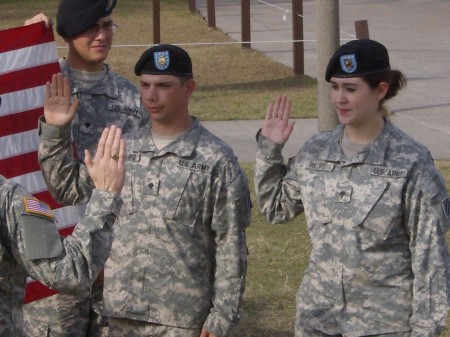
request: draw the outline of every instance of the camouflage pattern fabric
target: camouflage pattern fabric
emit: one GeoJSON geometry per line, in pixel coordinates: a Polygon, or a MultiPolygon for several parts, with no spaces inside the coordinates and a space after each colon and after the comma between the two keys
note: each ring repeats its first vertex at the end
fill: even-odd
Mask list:
{"type": "Polygon", "coordinates": [[[144,337],[153,336],[176,337],[200,337],[200,329],[191,329],[172,327],[159,324],[153,324],[146,322],[127,319],[115,318],[109,317],[109,324],[111,329],[109,337],[144,337]]]}
{"type": "Polygon", "coordinates": [[[321,133],[308,140],[298,154],[284,166],[281,147],[260,134],[255,169],[255,186],[259,207],[271,223],[279,223],[288,221],[304,211],[313,248],[297,297],[297,336],[301,336],[302,326],[308,326],[330,335],[340,334],[351,337],[409,331],[412,336],[439,336],[447,319],[449,286],[449,255],[444,236],[449,227],[449,203],[444,181],[435,167],[428,150],[388,122],[382,132],[366,152],[358,154],[347,160],[339,146],[344,126],[339,126],[335,131],[321,133]]]}
{"type": "MultiPolygon", "coordinates": [[[[241,170],[231,149],[201,126],[200,122],[194,118],[193,129],[159,151],[153,143],[150,128],[125,136],[127,144],[126,168],[127,174],[122,195],[126,204],[119,220],[111,255],[105,268],[105,284],[104,293],[105,315],[185,328],[198,329],[203,325],[212,332],[222,337],[227,335],[232,325],[239,320],[245,280],[247,259],[245,229],[250,223],[251,212],[247,178],[241,170]]],[[[67,140],[69,129],[63,127],[55,128],[40,121],[41,146],[39,152],[40,165],[49,184],[57,190],[65,189],[64,198],[79,202],[88,201],[93,185],[83,164],[73,160],[71,147],[67,140]],[[57,166],[59,173],[54,174],[57,166]]]]}
{"type": "Polygon", "coordinates": [[[106,73],[102,80],[98,82],[95,86],[89,89],[85,89],[71,76],[70,69],[65,59],[63,57],[60,61],[61,72],[68,78],[69,76],[72,98],[80,98],[80,103],[72,125],[72,141],[76,147],[78,158],[84,160],[84,150],[89,149],[91,153],[95,153],[98,141],[105,127],[113,125],[117,125],[121,129],[124,134],[138,130],[142,127],[147,126],[149,122],[149,113],[141,106],[139,89],[132,83],[128,80],[114,72],[105,63],[106,73]]]}
{"type": "MultiPolygon", "coordinates": [[[[141,106],[139,89],[125,78],[115,73],[105,63],[106,75],[93,87],[86,90],[71,75],[70,69],[64,57],[59,60],[62,74],[70,79],[72,98],[80,98],[80,103],[71,130],[71,137],[77,156],[80,160],[84,160],[84,150],[88,149],[94,154],[99,139],[105,127],[114,124],[121,128],[123,133],[133,132],[149,124],[149,114],[141,106]]],[[[27,337],[41,336],[40,331],[48,331],[48,337],[108,337],[107,321],[101,317],[103,310],[102,297],[103,287],[102,282],[96,282],[90,291],[80,294],[74,295],[62,293],[24,305],[25,333],[27,337]],[[94,312],[90,313],[90,307],[94,312]]],[[[63,204],[73,204],[62,197],[59,201],[63,204]]]]}
{"type": "MultiPolygon", "coordinates": [[[[24,313],[24,336],[31,337],[31,336],[60,337],[64,336],[71,337],[85,337],[88,329],[89,321],[90,301],[86,299],[85,295],[78,294],[58,293],[59,294],[33,302],[24,305],[23,309],[24,313]]],[[[88,290],[83,293],[89,294],[88,290]]]]}
{"type": "Polygon", "coordinates": [[[70,293],[85,292],[90,286],[102,269],[110,251],[112,239],[112,226],[120,211],[122,200],[119,196],[109,192],[98,190],[94,190],[90,201],[87,206],[85,215],[72,234],[64,240],[60,238],[55,225],[53,216],[51,212],[35,212],[36,209],[41,210],[42,206],[31,207],[35,201],[20,185],[14,184],[0,176],[0,283],[0,335],[7,337],[23,336],[22,329],[23,323],[22,308],[27,274],[52,288],[70,293]]]}
{"type": "MultiPolygon", "coordinates": [[[[334,335],[330,335],[319,331],[313,328],[311,328],[307,326],[301,326],[296,332],[297,336],[306,337],[343,337],[343,335],[342,334],[334,335]]],[[[410,337],[411,335],[411,331],[407,331],[409,332],[402,332],[394,333],[382,334],[370,335],[370,337],[410,337]]]]}

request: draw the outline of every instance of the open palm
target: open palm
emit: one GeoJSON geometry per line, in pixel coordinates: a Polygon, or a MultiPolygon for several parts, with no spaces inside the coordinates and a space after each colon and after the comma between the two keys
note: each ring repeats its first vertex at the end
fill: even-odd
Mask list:
{"type": "Polygon", "coordinates": [[[286,143],[289,137],[293,130],[294,122],[289,120],[291,108],[291,101],[286,95],[282,95],[277,97],[275,101],[270,103],[268,107],[262,129],[262,135],[268,138],[274,142],[278,144],[282,144],[286,143]]]}
{"type": "Polygon", "coordinates": [[[70,87],[69,80],[59,73],[52,76],[52,81],[46,83],[45,92],[44,112],[46,123],[57,126],[62,126],[70,124],[74,116],[78,106],[79,101],[77,100],[71,103],[70,87]]]}

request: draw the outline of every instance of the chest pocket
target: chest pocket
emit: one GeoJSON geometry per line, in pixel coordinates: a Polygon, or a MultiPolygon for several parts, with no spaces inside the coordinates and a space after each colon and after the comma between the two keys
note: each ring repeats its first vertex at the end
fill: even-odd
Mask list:
{"type": "MultiPolygon", "coordinates": [[[[138,117],[131,114],[122,113],[111,108],[113,101],[106,96],[101,94],[94,94],[90,95],[85,95],[81,96],[81,101],[74,120],[72,123],[72,130],[73,140],[78,151],[78,155],[80,159],[84,159],[84,150],[87,149],[91,151],[91,153],[95,153],[98,141],[105,127],[109,127],[113,124],[122,129],[122,133],[128,133],[138,128],[138,117]],[[134,123],[135,127],[133,128],[134,123]]],[[[120,109],[124,109],[119,101],[115,103],[120,109]]]]}
{"type": "Polygon", "coordinates": [[[314,246],[323,241],[323,237],[328,230],[332,220],[331,216],[332,208],[333,208],[331,196],[334,189],[326,183],[326,179],[324,179],[323,175],[313,175],[302,183],[302,199],[305,211],[305,215],[307,220],[308,230],[311,237],[311,241],[314,246]]]}
{"type": "Polygon", "coordinates": [[[364,198],[359,198],[355,205],[354,215],[351,220],[354,226],[358,226],[360,245],[363,250],[378,246],[382,247],[386,244],[399,244],[404,242],[404,237],[406,233],[405,228],[401,226],[402,206],[402,197],[403,179],[392,181],[387,181],[383,180],[377,180],[369,187],[370,193],[367,193],[364,198]]]}
{"type": "Polygon", "coordinates": [[[194,226],[200,214],[205,201],[205,197],[208,191],[207,187],[210,180],[210,173],[193,171],[188,169],[182,169],[177,176],[176,181],[172,188],[168,201],[165,217],[166,219],[175,221],[190,227],[194,226]]]}

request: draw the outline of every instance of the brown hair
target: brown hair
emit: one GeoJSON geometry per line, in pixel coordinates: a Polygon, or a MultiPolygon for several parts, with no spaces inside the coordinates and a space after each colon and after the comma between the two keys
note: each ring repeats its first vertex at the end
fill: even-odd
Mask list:
{"type": "Polygon", "coordinates": [[[379,110],[384,117],[388,117],[389,113],[384,104],[388,100],[396,96],[399,90],[406,86],[407,80],[403,73],[398,70],[388,70],[383,72],[374,74],[369,76],[362,77],[363,80],[368,84],[371,89],[376,89],[381,82],[386,82],[388,85],[388,89],[384,98],[380,102],[379,110]]]}

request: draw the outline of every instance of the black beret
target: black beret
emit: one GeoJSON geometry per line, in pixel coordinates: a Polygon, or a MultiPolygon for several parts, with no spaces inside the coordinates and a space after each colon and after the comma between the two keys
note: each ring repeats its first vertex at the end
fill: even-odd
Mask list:
{"type": "Polygon", "coordinates": [[[192,78],[193,75],[192,70],[192,64],[191,59],[187,52],[178,46],[167,44],[154,46],[145,51],[137,62],[134,69],[136,75],[140,76],[142,74],[165,75],[173,75],[181,77],[188,77],[192,78]]]}
{"type": "Polygon", "coordinates": [[[376,41],[368,39],[361,39],[357,40],[353,40],[339,47],[330,60],[327,67],[325,75],[325,79],[328,83],[332,77],[338,77],[342,78],[349,77],[361,77],[378,73],[390,70],[390,63],[387,49],[380,43],[376,41]]]}
{"type": "Polygon", "coordinates": [[[116,0],[61,0],[59,4],[57,15],[57,31],[60,36],[68,38],[81,34],[96,24],[98,20],[102,17],[110,15],[117,2],[116,0]]]}

